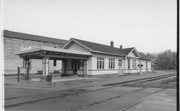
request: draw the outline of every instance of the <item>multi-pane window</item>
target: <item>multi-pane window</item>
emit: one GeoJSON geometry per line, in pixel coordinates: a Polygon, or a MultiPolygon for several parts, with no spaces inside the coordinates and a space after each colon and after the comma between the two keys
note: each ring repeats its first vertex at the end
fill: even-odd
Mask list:
{"type": "Polygon", "coordinates": [[[136,69],[136,60],[133,60],[132,67],[134,69],[136,69]]]}
{"type": "Polygon", "coordinates": [[[128,60],[128,69],[130,69],[130,60],[128,60]]]}
{"type": "Polygon", "coordinates": [[[109,58],[109,69],[114,69],[115,67],[115,59],[113,58],[109,58]]]}
{"type": "Polygon", "coordinates": [[[97,58],[97,69],[104,69],[104,58],[97,58]]]}
{"type": "Polygon", "coordinates": [[[118,66],[122,66],[122,60],[120,58],[118,61],[118,66]]]}

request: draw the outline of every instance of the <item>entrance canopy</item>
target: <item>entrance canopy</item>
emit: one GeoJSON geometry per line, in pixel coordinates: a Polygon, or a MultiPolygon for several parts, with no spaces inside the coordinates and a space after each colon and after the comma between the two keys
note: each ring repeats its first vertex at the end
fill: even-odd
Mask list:
{"type": "Polygon", "coordinates": [[[30,61],[28,60],[33,59],[42,59],[42,64],[43,76],[47,76],[49,73],[49,60],[62,60],[62,65],[63,63],[62,67],[64,68],[62,68],[64,75],[66,72],[66,60],[69,59],[80,59],[84,61],[84,74],[87,74],[87,61],[88,57],[92,56],[92,54],[91,53],[74,50],[68,49],[63,49],[48,47],[40,47],[38,48],[33,48],[21,51],[18,53],[16,54],[18,55],[26,61],[27,65],[27,78],[29,78],[29,67],[30,61]]]}
{"type": "Polygon", "coordinates": [[[90,56],[92,56],[92,54],[87,52],[78,51],[76,50],[67,49],[63,49],[48,47],[44,47],[44,46],[42,47],[29,49],[18,52],[17,55],[18,55],[22,58],[33,59],[41,59],[45,58],[54,59],[62,59],[66,58],[75,59],[86,59],[90,56]]]}

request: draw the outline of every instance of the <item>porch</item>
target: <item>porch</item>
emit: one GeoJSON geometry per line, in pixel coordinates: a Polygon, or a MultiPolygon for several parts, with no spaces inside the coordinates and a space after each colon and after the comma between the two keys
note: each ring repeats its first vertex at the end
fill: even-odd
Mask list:
{"type": "Polygon", "coordinates": [[[26,66],[26,78],[29,79],[29,73],[31,61],[31,59],[41,59],[42,61],[42,75],[45,77],[51,74],[49,65],[50,66],[49,62],[50,60],[57,61],[61,61],[62,65],[62,68],[59,67],[59,69],[61,73],[62,76],[74,75],[85,76],[87,75],[88,68],[87,64],[88,65],[87,61],[90,56],[92,56],[91,53],[84,52],[80,51],[66,49],[62,49],[49,47],[39,47],[37,48],[29,49],[21,51],[18,53],[17,54],[21,59],[22,57],[25,62],[26,66]]]}

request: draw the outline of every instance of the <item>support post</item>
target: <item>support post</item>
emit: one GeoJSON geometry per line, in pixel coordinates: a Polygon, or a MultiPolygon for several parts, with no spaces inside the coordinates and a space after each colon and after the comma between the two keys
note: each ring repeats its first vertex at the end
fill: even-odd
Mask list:
{"type": "Polygon", "coordinates": [[[19,78],[20,72],[20,67],[18,67],[17,79],[18,83],[19,82],[19,78]]]}
{"type": "Polygon", "coordinates": [[[29,76],[30,64],[30,59],[28,58],[29,59],[25,59],[26,69],[27,74],[26,75],[25,79],[29,80],[29,76]]]}
{"type": "Polygon", "coordinates": [[[43,67],[43,76],[47,76],[49,73],[49,58],[43,58],[42,65],[43,63],[42,67],[43,65],[42,69],[43,67]]]}
{"type": "Polygon", "coordinates": [[[66,62],[67,62],[65,58],[64,63],[64,74],[66,74],[66,70],[67,66],[66,68],[66,62]]]}
{"type": "Polygon", "coordinates": [[[29,80],[29,62],[28,60],[27,72],[27,80],[29,80]]]}
{"type": "Polygon", "coordinates": [[[62,74],[64,74],[64,60],[62,60],[62,74]]]}
{"type": "Polygon", "coordinates": [[[62,62],[62,75],[64,76],[66,73],[66,59],[63,59],[62,62]]]}
{"type": "Polygon", "coordinates": [[[84,60],[84,76],[87,76],[87,60],[84,60]]]}

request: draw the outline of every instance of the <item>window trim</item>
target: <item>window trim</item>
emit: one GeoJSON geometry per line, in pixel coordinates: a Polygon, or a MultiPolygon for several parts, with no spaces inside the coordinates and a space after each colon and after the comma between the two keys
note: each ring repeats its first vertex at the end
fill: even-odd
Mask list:
{"type": "Polygon", "coordinates": [[[132,69],[137,69],[136,64],[137,66],[136,62],[138,62],[136,60],[132,60],[132,69]]]}
{"type": "Polygon", "coordinates": [[[118,59],[118,66],[122,66],[123,59],[122,61],[122,59],[118,59]]]}
{"type": "Polygon", "coordinates": [[[105,59],[102,57],[97,57],[97,69],[104,69],[105,63],[105,59]]]}
{"type": "Polygon", "coordinates": [[[115,58],[109,58],[109,69],[115,69],[115,58]]]}
{"type": "Polygon", "coordinates": [[[130,67],[130,60],[128,58],[128,69],[132,69],[130,67]]]}

